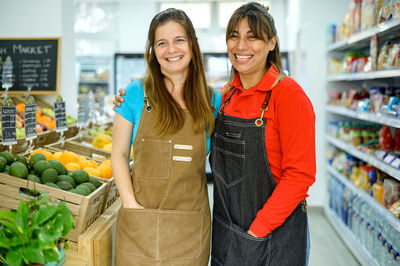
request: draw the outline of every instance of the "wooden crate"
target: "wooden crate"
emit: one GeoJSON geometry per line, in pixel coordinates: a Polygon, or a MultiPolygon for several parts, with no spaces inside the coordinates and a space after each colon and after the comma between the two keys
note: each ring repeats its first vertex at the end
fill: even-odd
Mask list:
{"type": "Polygon", "coordinates": [[[67,257],[65,266],[74,265],[105,266],[109,266],[113,265],[112,251],[113,249],[113,228],[115,224],[118,212],[121,206],[121,201],[117,200],[82,234],[79,237],[77,243],[71,242],[67,242],[70,248],[66,251],[67,257]],[[71,253],[86,259],[86,262],[81,262],[81,264],[72,264],[72,256],[67,256],[71,253]]]}
{"type": "Polygon", "coordinates": [[[103,161],[103,160],[110,159],[111,155],[111,153],[104,150],[87,145],[80,144],[76,139],[73,138],[69,139],[64,142],[64,146],[62,146],[62,143],[58,142],[44,146],[47,148],[62,151],[71,151],[84,156],[95,159],[103,161]]]}
{"type": "Polygon", "coordinates": [[[46,191],[49,198],[56,200],[64,201],[74,217],[74,227],[66,238],[70,240],[77,241],[79,235],[85,231],[102,213],[104,203],[107,184],[104,183],[88,196],[84,196],[54,188],[23,179],[0,173],[0,208],[11,209],[17,209],[21,198],[25,198],[27,195],[21,192],[22,189],[29,189],[41,191],[46,191]]]}

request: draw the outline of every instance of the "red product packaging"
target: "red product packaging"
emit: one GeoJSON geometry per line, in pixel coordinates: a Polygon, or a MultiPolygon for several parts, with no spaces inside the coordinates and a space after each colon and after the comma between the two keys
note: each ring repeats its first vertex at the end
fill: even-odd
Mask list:
{"type": "Polygon", "coordinates": [[[392,150],[394,146],[394,142],[391,131],[390,127],[386,125],[382,125],[379,136],[379,143],[380,149],[386,151],[390,151],[392,150]]]}

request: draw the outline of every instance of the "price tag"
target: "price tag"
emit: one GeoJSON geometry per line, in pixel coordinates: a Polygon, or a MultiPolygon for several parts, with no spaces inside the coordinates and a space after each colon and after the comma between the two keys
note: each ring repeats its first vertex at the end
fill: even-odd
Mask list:
{"type": "Polygon", "coordinates": [[[376,158],[380,159],[378,160],[383,160],[384,158],[387,154],[387,152],[383,151],[376,151],[375,154],[376,158]]]}
{"type": "Polygon", "coordinates": [[[79,103],[78,112],[78,119],[77,126],[79,127],[83,127],[87,126],[88,116],[88,100],[86,99],[81,99],[79,103]]]}
{"type": "Polygon", "coordinates": [[[400,158],[396,158],[391,164],[391,166],[395,167],[396,169],[400,168],[400,158]]]}
{"type": "Polygon", "coordinates": [[[54,110],[55,114],[56,126],[56,132],[63,132],[67,130],[68,129],[66,119],[66,113],[65,102],[63,101],[61,96],[60,95],[57,97],[57,101],[54,104],[55,109],[54,110]]]}
{"type": "Polygon", "coordinates": [[[12,105],[12,101],[9,97],[6,100],[6,105],[2,106],[1,109],[1,115],[2,135],[3,145],[10,145],[17,144],[16,125],[16,107],[12,105]]]}
{"type": "Polygon", "coordinates": [[[105,115],[105,99],[104,95],[101,95],[98,100],[99,108],[99,115],[100,117],[104,117],[105,115]]]}
{"type": "Polygon", "coordinates": [[[393,156],[395,155],[389,154],[385,157],[384,162],[387,162],[385,163],[389,164],[397,157],[393,156]]]}
{"type": "Polygon", "coordinates": [[[88,97],[89,105],[88,103],[89,109],[89,113],[90,123],[91,121],[94,125],[96,123],[96,119],[95,104],[95,100],[94,96],[92,92],[89,93],[89,99],[88,97]]]}
{"type": "Polygon", "coordinates": [[[30,96],[27,101],[25,105],[24,118],[25,132],[25,136],[26,140],[29,140],[34,139],[37,137],[36,124],[36,112],[37,106],[33,97],[31,96],[30,96]]]}

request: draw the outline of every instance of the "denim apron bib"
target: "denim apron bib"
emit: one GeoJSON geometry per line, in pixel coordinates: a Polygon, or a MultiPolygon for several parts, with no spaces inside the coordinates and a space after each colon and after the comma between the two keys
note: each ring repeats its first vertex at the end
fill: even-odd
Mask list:
{"type": "Polygon", "coordinates": [[[137,134],[133,145],[134,165],[132,173],[132,181],[136,199],[145,209],[131,209],[121,208],[117,218],[115,260],[115,266],[125,266],[129,265],[138,266],[185,266],[189,265],[204,266],[208,263],[210,251],[210,241],[211,221],[205,173],[206,147],[205,131],[197,133],[193,132],[194,122],[189,111],[183,109],[185,120],[182,129],[175,133],[160,137],[157,133],[155,111],[145,102],[137,134]]]}
{"type": "Polygon", "coordinates": [[[261,107],[261,117],[252,119],[246,119],[224,115],[224,109],[236,89],[235,87],[222,106],[216,119],[211,148],[210,161],[214,182],[214,196],[212,242],[211,265],[259,266],[264,265],[306,265],[307,222],[306,205],[305,201],[301,202],[282,225],[263,238],[256,238],[246,233],[256,216],[258,211],[262,208],[276,187],[276,182],[271,172],[266,152],[265,137],[266,120],[263,116],[267,109],[272,90],[268,91],[261,107]]]}

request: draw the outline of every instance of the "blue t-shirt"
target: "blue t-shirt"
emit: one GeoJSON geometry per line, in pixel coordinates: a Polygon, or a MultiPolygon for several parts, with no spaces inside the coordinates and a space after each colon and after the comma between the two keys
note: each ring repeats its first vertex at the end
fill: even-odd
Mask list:
{"type": "MultiPolygon", "coordinates": [[[[126,93],[124,97],[125,100],[121,107],[116,107],[116,112],[130,122],[133,123],[132,144],[134,143],[134,140],[137,133],[142,112],[144,104],[144,90],[143,83],[141,79],[137,79],[129,84],[126,88],[126,93]]],[[[214,119],[218,113],[219,109],[221,105],[222,97],[221,93],[218,91],[214,91],[214,95],[212,98],[212,104],[214,107],[214,113],[214,119]]],[[[210,137],[207,137],[207,155],[210,150],[210,137]]]]}

